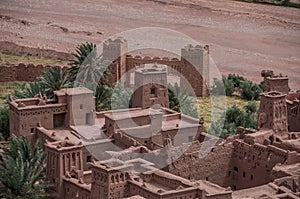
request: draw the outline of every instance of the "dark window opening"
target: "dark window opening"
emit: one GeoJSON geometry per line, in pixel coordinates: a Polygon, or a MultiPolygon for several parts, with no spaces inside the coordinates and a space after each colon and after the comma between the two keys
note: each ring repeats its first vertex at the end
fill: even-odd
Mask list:
{"type": "Polygon", "coordinates": [[[246,177],[246,173],[244,171],[243,173],[243,177],[245,178],[246,177]]]}
{"type": "Polygon", "coordinates": [[[273,136],[270,136],[269,139],[271,143],[272,146],[274,139],[274,137],[273,136]]]}
{"type": "Polygon", "coordinates": [[[210,180],[209,179],[209,177],[206,177],[206,181],[210,180]]]}
{"type": "Polygon", "coordinates": [[[251,182],[253,179],[253,175],[250,176],[251,182]]]}
{"type": "Polygon", "coordinates": [[[80,104],[80,109],[83,109],[83,104],[80,104]]]}
{"type": "Polygon", "coordinates": [[[87,162],[92,162],[92,156],[87,156],[86,159],[87,162]]]}
{"type": "Polygon", "coordinates": [[[231,176],[231,171],[228,171],[228,176],[231,176]]]}
{"type": "Polygon", "coordinates": [[[64,113],[60,113],[62,114],[54,114],[53,116],[54,128],[60,127],[64,126],[65,122],[66,114],[64,113]]]}
{"type": "Polygon", "coordinates": [[[150,91],[151,96],[152,95],[155,95],[155,88],[153,86],[150,91]]]}
{"type": "Polygon", "coordinates": [[[76,162],[75,153],[72,153],[72,166],[75,166],[76,164],[76,162]]]}
{"type": "Polygon", "coordinates": [[[238,172],[238,169],[235,165],[234,170],[234,171],[238,172]]]}
{"type": "Polygon", "coordinates": [[[34,133],[34,129],[36,128],[31,128],[30,131],[32,133],[34,133]]]}

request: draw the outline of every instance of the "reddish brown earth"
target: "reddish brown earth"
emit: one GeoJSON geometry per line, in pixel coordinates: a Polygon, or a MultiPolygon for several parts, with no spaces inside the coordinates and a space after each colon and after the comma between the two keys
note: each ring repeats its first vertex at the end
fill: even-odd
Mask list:
{"type": "Polygon", "coordinates": [[[211,55],[222,73],[237,73],[257,82],[262,80],[259,73],[263,69],[272,69],[277,73],[287,74],[290,78],[290,86],[294,89],[300,87],[300,9],[248,3],[225,0],[216,0],[212,1],[206,0],[111,0],[53,0],[49,1],[43,0],[0,0],[0,41],[9,41],[24,46],[67,52],[73,51],[75,46],[81,42],[90,41],[98,43],[107,37],[125,30],[147,26],[153,26],[173,29],[184,33],[203,44],[211,44],[211,55]]]}

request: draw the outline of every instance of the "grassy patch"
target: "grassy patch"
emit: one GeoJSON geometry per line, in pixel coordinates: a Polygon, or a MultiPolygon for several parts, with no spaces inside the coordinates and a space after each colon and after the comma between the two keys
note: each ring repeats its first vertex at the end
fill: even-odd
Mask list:
{"type": "Polygon", "coordinates": [[[4,100],[5,100],[7,95],[13,93],[15,89],[21,89],[21,87],[23,83],[21,82],[11,82],[7,83],[1,83],[0,86],[0,105],[3,104],[4,100]]]}
{"type": "Polygon", "coordinates": [[[36,65],[40,64],[45,65],[50,65],[57,64],[61,62],[61,60],[55,59],[46,58],[42,57],[25,55],[20,55],[11,53],[6,51],[2,51],[1,53],[0,51],[0,64],[2,65],[17,64],[21,63],[28,64],[32,64],[36,65]]]}
{"type": "MultiPolygon", "coordinates": [[[[228,108],[229,108],[234,105],[241,109],[248,104],[248,101],[237,97],[231,97],[225,96],[227,97],[215,97],[198,98],[198,100],[197,100],[200,113],[200,116],[204,118],[205,123],[205,127],[207,130],[210,126],[212,120],[216,119],[216,117],[212,117],[212,107],[214,110],[214,112],[217,116],[222,114],[222,113],[224,109],[223,104],[228,108]],[[227,100],[224,102],[224,98],[227,100]]],[[[259,101],[256,101],[258,108],[259,106],[259,101]]]]}

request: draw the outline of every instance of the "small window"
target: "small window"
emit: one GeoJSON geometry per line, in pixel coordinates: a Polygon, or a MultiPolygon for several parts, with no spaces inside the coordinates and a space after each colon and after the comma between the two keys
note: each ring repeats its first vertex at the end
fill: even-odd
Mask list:
{"type": "Polygon", "coordinates": [[[92,156],[87,156],[86,158],[86,162],[92,162],[92,156]]]}
{"type": "Polygon", "coordinates": [[[193,140],[193,136],[188,136],[188,142],[192,142],[193,140]]]}
{"type": "Polygon", "coordinates": [[[253,175],[250,176],[251,182],[253,179],[253,175]]]}
{"type": "Polygon", "coordinates": [[[228,171],[228,177],[231,176],[231,171],[228,171]]]}
{"type": "Polygon", "coordinates": [[[235,165],[234,170],[234,171],[238,172],[238,169],[235,165]]]}
{"type": "Polygon", "coordinates": [[[153,95],[157,94],[156,93],[156,91],[155,87],[152,87],[150,90],[150,94],[153,95]]]}
{"type": "Polygon", "coordinates": [[[32,133],[34,133],[34,129],[36,128],[31,128],[30,131],[32,133]]]}
{"type": "Polygon", "coordinates": [[[243,173],[243,178],[245,178],[246,177],[246,173],[244,171],[243,173]]]}
{"type": "Polygon", "coordinates": [[[83,109],[83,104],[80,104],[80,109],[83,109]]]}
{"type": "Polygon", "coordinates": [[[206,177],[206,181],[210,180],[209,179],[209,177],[206,177]]]}

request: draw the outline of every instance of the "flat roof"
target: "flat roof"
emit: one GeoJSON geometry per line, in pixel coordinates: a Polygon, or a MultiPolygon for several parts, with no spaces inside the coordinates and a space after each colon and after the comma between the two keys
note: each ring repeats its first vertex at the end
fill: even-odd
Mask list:
{"type": "Polygon", "coordinates": [[[75,95],[90,94],[94,94],[92,93],[94,92],[89,89],[85,87],[77,87],[73,88],[66,88],[56,91],[54,91],[54,94],[58,96],[69,95],[75,95]]]}
{"type": "Polygon", "coordinates": [[[112,120],[120,120],[139,117],[145,116],[158,115],[162,115],[164,114],[162,109],[155,109],[149,108],[147,109],[136,110],[130,111],[129,109],[122,111],[118,112],[106,113],[105,116],[106,117],[110,118],[112,120]]]}

